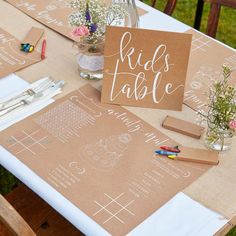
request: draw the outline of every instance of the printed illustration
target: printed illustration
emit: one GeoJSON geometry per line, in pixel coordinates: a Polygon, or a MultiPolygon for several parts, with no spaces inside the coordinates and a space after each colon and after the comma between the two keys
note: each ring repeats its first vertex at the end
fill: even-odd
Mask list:
{"type": "Polygon", "coordinates": [[[124,156],[124,153],[132,139],[132,135],[125,133],[127,134],[122,134],[118,136],[113,135],[107,138],[102,138],[98,140],[95,144],[87,144],[82,150],[82,157],[87,161],[95,168],[101,170],[110,170],[117,165],[121,157],[124,156]]]}

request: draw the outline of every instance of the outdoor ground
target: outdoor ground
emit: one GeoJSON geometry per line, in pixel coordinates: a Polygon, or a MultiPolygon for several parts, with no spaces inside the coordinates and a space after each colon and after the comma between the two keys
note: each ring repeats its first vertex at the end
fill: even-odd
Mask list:
{"type": "MultiPolygon", "coordinates": [[[[222,8],[219,25],[218,28],[217,39],[234,48],[236,48],[236,11],[228,8],[222,8]]],[[[176,8],[174,12],[173,17],[191,26],[193,26],[197,1],[198,0],[178,0],[176,8]]],[[[0,194],[5,194],[9,192],[18,182],[14,177],[6,171],[0,166],[0,194]]],[[[202,33],[206,31],[207,20],[209,11],[209,4],[205,4],[202,22],[201,29],[202,33]]],[[[157,6],[158,9],[162,10],[165,4],[166,0],[159,0],[157,6]]],[[[236,236],[236,228],[230,232],[227,236],[236,236]]],[[[150,22],[150,24],[161,24],[161,22],[150,22]]],[[[149,3],[151,0],[144,0],[144,2],[149,3]]]]}

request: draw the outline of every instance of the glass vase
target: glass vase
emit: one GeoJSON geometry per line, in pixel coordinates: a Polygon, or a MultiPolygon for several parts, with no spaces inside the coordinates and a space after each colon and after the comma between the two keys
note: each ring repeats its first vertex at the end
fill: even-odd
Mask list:
{"type": "Polygon", "coordinates": [[[84,41],[77,44],[78,48],[77,61],[79,73],[80,77],[84,79],[91,80],[101,80],[103,77],[104,57],[104,39],[100,39],[95,42],[84,41]]]}
{"type": "Polygon", "coordinates": [[[207,131],[205,139],[205,143],[207,147],[213,150],[220,151],[226,151],[230,149],[231,148],[232,140],[234,136],[234,132],[231,129],[223,130],[211,128],[209,127],[207,131]]]}
{"type": "MultiPolygon", "coordinates": [[[[77,63],[80,77],[84,79],[93,80],[100,80],[103,78],[104,56],[104,38],[99,39],[95,42],[91,42],[84,40],[83,42],[79,42],[78,45],[77,63]]],[[[110,4],[116,4],[123,8],[126,13],[124,16],[120,17],[111,24],[111,25],[127,27],[138,27],[139,23],[139,17],[136,5],[134,0],[113,0],[110,4]]],[[[110,19],[112,19],[114,15],[118,13],[111,10],[107,13],[110,14],[110,19]]]]}
{"type": "Polygon", "coordinates": [[[123,7],[126,13],[127,13],[122,20],[114,21],[112,25],[127,27],[131,27],[138,28],[139,26],[139,16],[136,5],[135,0],[112,0],[112,4],[118,4],[122,7],[123,7]]]}

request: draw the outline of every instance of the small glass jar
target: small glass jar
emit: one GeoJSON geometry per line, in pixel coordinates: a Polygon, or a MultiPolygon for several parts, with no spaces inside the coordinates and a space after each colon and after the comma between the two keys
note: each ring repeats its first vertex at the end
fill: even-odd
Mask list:
{"type": "Polygon", "coordinates": [[[234,136],[234,132],[230,129],[224,130],[217,130],[212,128],[208,128],[205,139],[205,145],[209,148],[213,150],[220,151],[226,151],[230,149],[231,148],[232,140],[234,136]]]}
{"type": "Polygon", "coordinates": [[[103,77],[104,57],[104,39],[100,39],[95,42],[84,41],[77,44],[78,48],[77,61],[78,66],[79,74],[83,79],[92,80],[101,80],[103,77]]]}
{"type": "MultiPolygon", "coordinates": [[[[104,37],[98,39],[94,43],[94,40],[90,41],[85,39],[84,41],[77,44],[79,51],[77,55],[77,61],[79,72],[80,77],[84,79],[93,80],[100,80],[103,78],[104,58],[104,37]]],[[[115,4],[121,6],[127,14],[125,14],[120,18],[114,21],[111,25],[127,27],[138,27],[139,23],[139,17],[136,5],[134,0],[112,0],[111,4],[115,4]]],[[[114,13],[111,9],[108,14],[114,15],[114,13]]]]}

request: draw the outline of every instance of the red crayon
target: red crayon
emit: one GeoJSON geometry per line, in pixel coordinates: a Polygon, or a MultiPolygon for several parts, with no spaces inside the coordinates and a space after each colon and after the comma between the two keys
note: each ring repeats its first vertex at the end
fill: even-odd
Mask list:
{"type": "Polygon", "coordinates": [[[163,150],[172,152],[179,153],[180,151],[177,147],[171,148],[173,147],[164,146],[159,147],[163,150]]]}
{"type": "Polygon", "coordinates": [[[45,59],[46,45],[46,41],[44,38],[42,45],[41,55],[41,59],[44,60],[45,59]]]}

